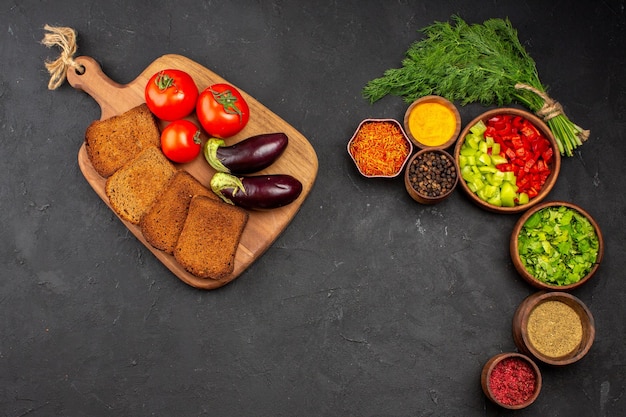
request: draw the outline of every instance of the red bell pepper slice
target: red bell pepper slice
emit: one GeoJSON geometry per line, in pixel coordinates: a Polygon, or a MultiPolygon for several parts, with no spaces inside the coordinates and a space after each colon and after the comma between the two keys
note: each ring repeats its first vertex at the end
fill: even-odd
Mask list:
{"type": "Polygon", "coordinates": [[[523,149],[524,147],[524,142],[519,135],[515,135],[515,136],[512,135],[510,139],[512,144],[513,148],[517,150],[518,149],[523,149]]]}
{"type": "Polygon", "coordinates": [[[516,154],[514,150],[510,148],[507,148],[505,151],[505,156],[511,160],[515,159],[516,158],[516,154]]]}
{"type": "Polygon", "coordinates": [[[524,124],[524,127],[530,131],[530,137],[538,137],[542,136],[540,132],[536,127],[535,125],[530,122],[531,121],[526,120],[524,124]]]}
{"type": "Polygon", "coordinates": [[[514,167],[513,164],[509,163],[502,163],[504,164],[500,164],[496,165],[496,168],[501,171],[504,172],[514,171],[514,167]]]}
{"type": "Polygon", "coordinates": [[[550,148],[550,145],[548,141],[543,139],[544,138],[538,138],[534,140],[533,140],[531,145],[531,149],[532,149],[534,153],[543,153],[546,149],[550,148]]]}
{"type": "Polygon", "coordinates": [[[546,162],[544,163],[549,164],[552,160],[553,154],[553,150],[551,147],[547,149],[542,153],[542,159],[546,162]]]}
{"type": "Polygon", "coordinates": [[[495,142],[500,144],[500,155],[507,159],[509,163],[499,164],[496,168],[503,172],[512,171],[515,175],[518,188],[518,192],[526,192],[530,198],[536,197],[550,174],[550,165],[554,156],[554,152],[549,142],[536,127],[528,120],[520,116],[506,115],[492,117],[487,122],[487,129],[484,136],[493,138],[495,142]]]}
{"type": "Polygon", "coordinates": [[[548,172],[549,170],[547,166],[547,165],[543,159],[539,159],[536,164],[535,166],[537,170],[537,172],[541,173],[544,172],[548,172]]]}
{"type": "Polygon", "coordinates": [[[535,162],[532,158],[527,160],[526,161],[524,165],[524,171],[529,173],[534,166],[535,164],[535,162]]]}
{"type": "Polygon", "coordinates": [[[530,140],[534,140],[537,136],[537,131],[531,128],[528,124],[524,124],[524,125],[520,130],[521,135],[526,138],[530,140]]]}

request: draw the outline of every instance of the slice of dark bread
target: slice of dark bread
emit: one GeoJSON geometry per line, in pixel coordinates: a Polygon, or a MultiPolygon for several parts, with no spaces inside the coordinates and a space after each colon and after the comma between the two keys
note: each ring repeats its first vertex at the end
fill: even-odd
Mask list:
{"type": "Polygon", "coordinates": [[[203,185],[194,177],[186,171],[179,169],[159,196],[141,219],[139,225],[147,242],[156,248],[173,255],[174,248],[181,232],[187,215],[192,197],[201,195],[218,200],[217,195],[203,185]]]}
{"type": "Polygon", "coordinates": [[[192,274],[198,277],[218,280],[226,277],[234,271],[235,255],[244,229],[249,217],[248,212],[243,209],[212,198],[198,195],[192,198],[184,226],[174,250],[174,256],[178,263],[192,274]]]}
{"type": "Polygon", "coordinates": [[[106,180],[105,191],[112,209],[123,219],[135,224],[139,224],[140,220],[163,190],[177,171],[176,167],[168,160],[159,148],[152,146],[143,150],[132,160],[119,169],[106,180]]]}
{"type": "Polygon", "coordinates": [[[136,156],[143,150],[151,146],[160,146],[160,132],[155,118],[144,103],[120,115],[114,116],[108,119],[94,121],[88,127],[85,134],[85,142],[87,155],[94,168],[102,177],[107,178],[136,156]]]}

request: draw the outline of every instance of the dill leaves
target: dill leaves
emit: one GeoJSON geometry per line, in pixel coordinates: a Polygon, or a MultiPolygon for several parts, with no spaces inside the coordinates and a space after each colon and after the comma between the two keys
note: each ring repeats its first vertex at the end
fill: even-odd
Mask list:
{"type": "Polygon", "coordinates": [[[539,78],[535,63],[520,42],[516,31],[508,19],[490,19],[481,24],[468,24],[458,16],[452,16],[452,22],[436,22],[422,29],[424,38],[411,44],[400,67],[386,70],[382,77],[368,81],[362,92],[364,97],[373,103],[387,95],[401,96],[408,104],[420,97],[433,94],[442,96],[452,101],[457,101],[464,105],[475,102],[485,105],[504,105],[516,102],[526,107],[543,118],[555,137],[562,155],[572,156],[574,150],[588,138],[589,132],[575,124],[564,114],[560,105],[549,97],[539,78]]]}

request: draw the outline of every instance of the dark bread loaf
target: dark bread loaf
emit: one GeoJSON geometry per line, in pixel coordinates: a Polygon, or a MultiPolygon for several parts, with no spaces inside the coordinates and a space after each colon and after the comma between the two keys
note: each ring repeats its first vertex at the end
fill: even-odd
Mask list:
{"type": "Polygon", "coordinates": [[[105,191],[112,209],[123,219],[138,225],[142,217],[165,188],[178,169],[166,158],[159,148],[152,146],[143,150],[133,159],[119,169],[106,180],[105,191]]]}
{"type": "Polygon", "coordinates": [[[151,146],[160,146],[160,132],[155,119],[145,103],[114,117],[108,119],[94,121],[88,127],[85,134],[85,142],[87,155],[94,168],[102,177],[107,178],[136,156],[143,150],[151,146]]]}
{"type": "Polygon", "coordinates": [[[192,197],[201,195],[218,200],[220,198],[203,185],[194,177],[186,171],[179,169],[159,196],[141,219],[139,225],[147,242],[156,248],[164,251],[169,254],[173,254],[174,248],[181,232],[187,215],[192,197]]]}
{"type": "Polygon", "coordinates": [[[232,273],[234,269],[235,255],[244,229],[249,217],[248,212],[238,207],[227,204],[219,200],[199,195],[192,198],[186,220],[174,251],[174,256],[178,263],[192,274],[198,277],[218,280],[226,277],[232,273]]]}

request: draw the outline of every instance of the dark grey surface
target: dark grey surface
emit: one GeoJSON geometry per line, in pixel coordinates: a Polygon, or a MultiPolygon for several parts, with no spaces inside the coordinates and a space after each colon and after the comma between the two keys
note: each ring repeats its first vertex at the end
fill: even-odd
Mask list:
{"type": "MultiPolygon", "coordinates": [[[[0,171],[0,262],[0,416],[544,416],[626,416],[624,237],[625,194],[626,24],[624,1],[484,1],[214,2],[40,1],[28,0],[0,5],[0,171]],[[511,336],[511,318],[518,304],[534,291],[518,277],[508,256],[508,238],[517,216],[500,216],[477,209],[459,190],[445,203],[432,207],[417,205],[406,193],[401,180],[365,180],[358,175],[344,148],[360,120],[370,117],[402,118],[406,105],[396,96],[371,105],[361,98],[361,87],[388,68],[398,67],[409,44],[420,37],[417,29],[458,12],[468,23],[509,16],[537,66],[542,80],[576,123],[591,130],[591,138],[574,157],[564,159],[560,178],[549,198],[579,203],[598,220],[606,239],[605,260],[594,280],[574,293],[588,304],[596,318],[597,338],[589,354],[581,362],[559,369],[543,367],[545,385],[537,402],[525,411],[507,412],[490,404],[480,391],[479,376],[483,364],[494,353],[516,350],[511,336]],[[131,235],[92,190],[82,176],[76,158],[87,125],[101,114],[94,100],[66,84],[56,91],[48,91],[44,60],[58,55],[40,44],[44,23],[74,27],[79,33],[78,54],[94,57],[114,81],[129,83],[152,61],[165,53],[182,53],[242,88],[303,133],[317,150],[320,168],[315,187],[298,215],[273,246],[237,280],[214,292],[197,291],[178,280],[131,235]]],[[[460,109],[464,123],[483,110],[474,104],[460,109]]]]}

